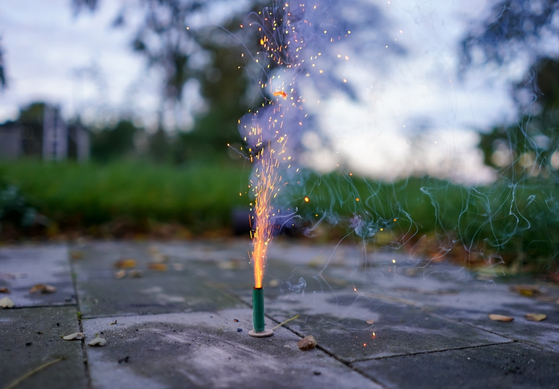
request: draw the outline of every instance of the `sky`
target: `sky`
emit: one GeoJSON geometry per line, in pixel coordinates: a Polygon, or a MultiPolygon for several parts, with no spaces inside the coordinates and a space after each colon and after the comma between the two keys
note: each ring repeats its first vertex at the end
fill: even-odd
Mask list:
{"type": "MultiPolygon", "coordinates": [[[[390,56],[391,42],[386,42],[386,66],[382,69],[351,59],[341,71],[356,91],[359,99],[355,102],[340,94],[319,103],[309,104],[309,109],[318,116],[322,130],[330,137],[335,150],[334,155],[319,148],[305,156],[305,161],[319,170],[326,171],[340,167],[369,177],[392,180],[412,174],[426,174],[468,184],[490,182],[495,176],[494,172],[483,165],[481,153],[476,148],[479,137],[475,129],[490,129],[492,125],[515,120],[515,109],[508,92],[509,82],[521,73],[513,70],[481,69],[470,71],[462,81],[457,78],[459,41],[472,22],[485,16],[494,0],[451,1],[445,0],[410,0],[392,1],[371,0],[382,10],[388,21],[389,35],[408,51],[406,57],[390,56]]],[[[80,112],[86,121],[110,121],[123,114],[132,115],[148,127],[155,124],[159,107],[159,75],[154,70],[148,71],[142,58],[133,53],[128,46],[134,29],[112,29],[110,25],[120,6],[119,1],[102,1],[99,10],[93,14],[85,13],[77,18],[73,17],[69,0],[20,0],[4,3],[0,9],[0,29],[9,85],[7,90],[0,93],[0,122],[16,118],[20,107],[35,101],[47,101],[62,106],[64,116],[69,118],[80,112]]],[[[188,98],[178,119],[181,125],[188,127],[193,122],[190,113],[203,107],[199,98],[188,98]]]]}

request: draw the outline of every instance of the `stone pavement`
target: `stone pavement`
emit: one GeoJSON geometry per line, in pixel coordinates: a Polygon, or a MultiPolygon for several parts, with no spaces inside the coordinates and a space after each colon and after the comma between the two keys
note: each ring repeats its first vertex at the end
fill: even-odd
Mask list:
{"type": "Polygon", "coordinates": [[[75,246],[46,245],[0,248],[0,287],[7,287],[11,294],[0,294],[16,303],[12,309],[0,309],[0,388],[6,388],[17,380],[15,388],[448,388],[558,388],[559,380],[559,287],[540,283],[535,291],[528,288],[512,289],[518,282],[488,271],[478,275],[447,263],[432,263],[385,252],[364,253],[358,246],[307,245],[294,241],[278,241],[271,247],[265,278],[267,329],[297,315],[299,317],[274,330],[274,337],[260,339],[250,337],[252,273],[247,257],[250,242],[238,240],[175,242],[90,242],[75,246]],[[298,350],[297,343],[304,335],[314,335],[319,347],[309,351],[298,350]],[[29,293],[30,288],[39,283],[57,287],[53,294],[29,293]],[[83,331],[86,341],[64,341],[60,336],[83,331]],[[97,335],[107,340],[106,347],[91,347],[86,344],[97,335]],[[539,322],[527,321],[526,313],[546,314],[548,318],[539,322]],[[491,321],[488,314],[513,316],[513,322],[491,321]],[[124,269],[114,267],[118,260],[124,269]]]}

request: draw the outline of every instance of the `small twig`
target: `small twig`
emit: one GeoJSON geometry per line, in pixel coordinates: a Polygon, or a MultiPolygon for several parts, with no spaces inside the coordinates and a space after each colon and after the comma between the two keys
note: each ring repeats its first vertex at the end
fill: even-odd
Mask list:
{"type": "Polygon", "coordinates": [[[293,317],[289,319],[288,319],[283,322],[272,328],[272,331],[288,322],[296,319],[300,316],[298,315],[297,315],[293,317]]]}
{"type": "Polygon", "coordinates": [[[41,370],[54,364],[64,359],[65,359],[65,357],[61,357],[59,358],[54,360],[46,363],[40,366],[29,372],[17,379],[3,389],[12,389],[14,388],[23,381],[41,370]]]}

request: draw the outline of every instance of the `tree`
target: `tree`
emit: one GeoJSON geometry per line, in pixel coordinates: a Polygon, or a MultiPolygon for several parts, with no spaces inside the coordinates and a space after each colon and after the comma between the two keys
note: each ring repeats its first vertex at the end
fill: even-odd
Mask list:
{"type": "Polygon", "coordinates": [[[104,128],[98,131],[92,132],[91,137],[91,155],[94,160],[101,162],[107,162],[114,159],[121,158],[133,153],[135,149],[134,144],[134,137],[141,129],[136,128],[134,124],[128,120],[122,120],[112,127],[104,128]]]}
{"type": "Polygon", "coordinates": [[[4,51],[2,46],[0,44],[0,89],[5,89],[7,84],[5,69],[4,60],[4,51]]]}
{"type": "Polygon", "coordinates": [[[511,94],[518,108],[518,120],[516,124],[498,126],[488,132],[481,132],[480,148],[483,152],[485,163],[490,166],[504,168],[503,174],[509,177],[539,176],[559,178],[559,154],[556,154],[559,146],[559,84],[559,56],[548,49],[550,42],[559,43],[559,25],[553,21],[559,16],[559,4],[552,0],[504,0],[497,3],[492,9],[488,17],[473,26],[462,41],[462,72],[466,72],[469,68],[494,64],[500,67],[517,64],[527,63],[527,70],[522,80],[511,85],[511,94]]]}
{"type": "MultiPolygon", "coordinates": [[[[198,114],[192,133],[179,136],[186,149],[176,155],[176,160],[184,160],[196,155],[218,149],[225,150],[226,143],[240,140],[237,130],[237,120],[249,109],[261,106],[271,99],[260,87],[259,81],[267,78],[275,66],[273,62],[255,62],[252,56],[265,51],[261,40],[264,28],[273,20],[281,24],[281,9],[285,3],[273,0],[251,0],[244,9],[233,2],[226,1],[168,0],[137,0],[132,7],[123,2],[123,8],[115,18],[113,25],[117,27],[125,26],[130,12],[142,14],[142,21],[136,28],[131,47],[144,58],[148,66],[156,68],[163,74],[161,93],[163,104],[176,104],[184,99],[185,85],[191,81],[197,82],[206,103],[206,110],[198,114]],[[203,23],[199,20],[207,19],[216,5],[231,8],[230,16],[216,25],[217,21],[203,23]]],[[[324,19],[311,28],[319,39],[323,39],[323,26],[340,32],[337,37],[324,46],[323,56],[326,74],[313,87],[325,97],[340,90],[352,98],[357,98],[351,87],[336,74],[336,67],[340,66],[337,48],[338,40],[352,31],[357,39],[347,41],[347,53],[356,56],[368,56],[368,63],[380,64],[384,56],[374,56],[376,50],[384,49],[386,42],[393,41],[387,32],[388,26],[380,9],[366,0],[356,0],[349,4],[339,0],[324,0],[316,12],[324,19]]],[[[99,4],[97,0],[72,0],[74,12],[95,11],[99,4]]],[[[405,53],[398,45],[392,44],[397,54],[405,53]]]]}

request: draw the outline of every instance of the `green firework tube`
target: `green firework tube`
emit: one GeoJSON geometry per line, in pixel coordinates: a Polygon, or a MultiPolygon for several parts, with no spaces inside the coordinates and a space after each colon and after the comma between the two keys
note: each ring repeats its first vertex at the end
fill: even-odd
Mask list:
{"type": "Polygon", "coordinates": [[[253,326],[256,333],[265,331],[264,314],[264,295],[263,288],[253,288],[253,293],[252,297],[253,305],[253,326]]]}

